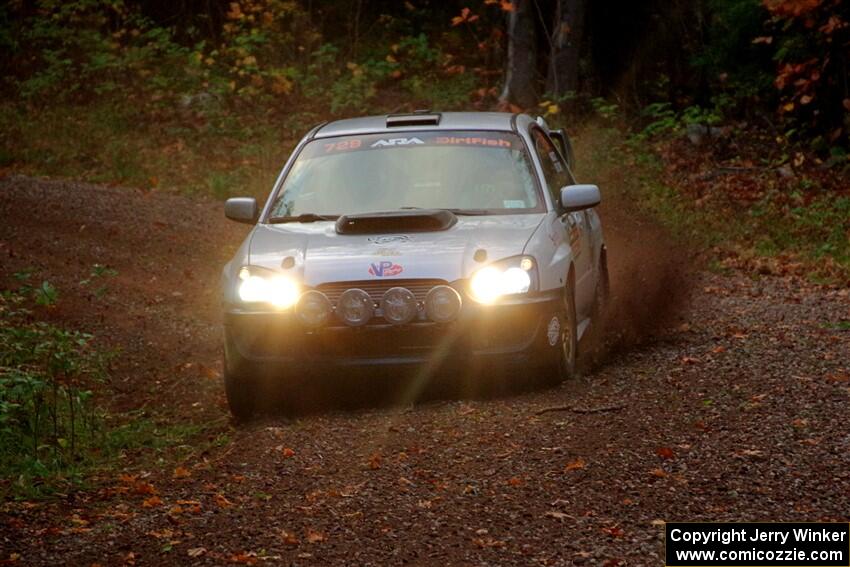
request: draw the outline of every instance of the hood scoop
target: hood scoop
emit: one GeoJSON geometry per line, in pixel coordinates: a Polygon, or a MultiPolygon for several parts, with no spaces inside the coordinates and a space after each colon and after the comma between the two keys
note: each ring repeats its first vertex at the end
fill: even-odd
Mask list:
{"type": "Polygon", "coordinates": [[[406,232],[431,232],[444,231],[452,227],[457,221],[457,217],[450,211],[442,209],[414,209],[407,210],[344,215],[339,218],[336,223],[336,233],[341,234],[376,234],[406,232]]]}

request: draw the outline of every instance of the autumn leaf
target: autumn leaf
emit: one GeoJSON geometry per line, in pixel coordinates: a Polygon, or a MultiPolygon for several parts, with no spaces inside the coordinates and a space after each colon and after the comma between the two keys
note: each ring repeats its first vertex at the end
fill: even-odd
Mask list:
{"type": "Polygon", "coordinates": [[[234,554],[229,558],[230,562],[250,565],[256,564],[257,560],[256,553],[252,552],[242,552],[240,553],[234,554]]]}
{"type": "Polygon", "coordinates": [[[295,456],[295,452],[292,448],[286,447],[285,447],[281,449],[281,453],[284,458],[291,458],[295,456]]]}
{"type": "Polygon", "coordinates": [[[217,380],[220,376],[219,372],[213,368],[210,367],[203,364],[198,365],[199,374],[204,378],[211,380],[217,380]]]}
{"type": "Polygon", "coordinates": [[[370,469],[375,470],[380,468],[382,463],[382,456],[379,452],[375,452],[377,453],[372,454],[369,459],[367,464],[370,469]]]}
{"type": "Polygon", "coordinates": [[[479,16],[472,14],[471,10],[467,7],[465,7],[461,10],[461,14],[452,18],[452,26],[457,26],[464,23],[471,23],[478,20],[479,16]]]}
{"type": "Polygon", "coordinates": [[[141,505],[145,508],[151,508],[159,506],[163,503],[160,497],[156,496],[152,496],[152,497],[145,499],[141,505]]]}
{"type": "Polygon", "coordinates": [[[476,538],[472,540],[475,545],[481,548],[502,548],[506,546],[505,542],[501,540],[497,540],[489,536],[484,538],[476,538]]]}
{"type": "Polygon", "coordinates": [[[288,546],[296,546],[299,544],[299,540],[296,535],[292,533],[285,530],[281,530],[281,538],[284,544],[288,546]]]}
{"type": "Polygon", "coordinates": [[[191,476],[191,470],[181,466],[174,469],[173,474],[173,478],[178,479],[182,479],[187,478],[191,476]]]}
{"type": "Polygon", "coordinates": [[[617,526],[613,526],[609,527],[601,528],[602,531],[614,537],[621,537],[625,534],[623,530],[617,526]]]}
{"type": "Polygon", "coordinates": [[[203,555],[207,552],[206,548],[200,547],[196,548],[192,548],[187,551],[187,555],[194,558],[199,557],[203,555]]]}
{"type": "Polygon", "coordinates": [[[232,506],[232,502],[227,499],[224,495],[220,493],[216,493],[214,496],[214,500],[217,505],[221,508],[227,508],[232,506]]]}
{"type": "Polygon", "coordinates": [[[136,494],[143,495],[153,495],[157,494],[156,488],[151,484],[147,482],[141,481],[137,481],[133,486],[133,490],[136,494]]]}
{"type": "Polygon", "coordinates": [[[322,542],[326,540],[326,536],[322,532],[314,530],[307,528],[305,538],[308,543],[313,544],[322,542]]]}
{"type": "Polygon", "coordinates": [[[660,447],[655,450],[657,456],[663,459],[674,459],[675,455],[674,451],[668,447],[660,447]]]}
{"type": "Polygon", "coordinates": [[[582,469],[586,467],[586,461],[582,457],[578,457],[578,458],[568,463],[565,467],[565,472],[582,469]]]}
{"type": "Polygon", "coordinates": [[[659,468],[655,468],[650,471],[650,474],[655,477],[659,478],[663,478],[667,476],[667,474],[663,469],[659,468]]]}
{"type": "Polygon", "coordinates": [[[513,477],[509,479],[508,484],[512,486],[520,486],[523,482],[521,478],[517,477],[513,477]]]}

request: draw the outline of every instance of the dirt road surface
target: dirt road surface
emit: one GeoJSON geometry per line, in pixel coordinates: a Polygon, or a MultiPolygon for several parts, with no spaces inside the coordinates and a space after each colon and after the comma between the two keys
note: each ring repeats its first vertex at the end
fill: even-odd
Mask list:
{"type": "Polygon", "coordinates": [[[221,354],[216,288],[220,268],[247,230],[224,220],[218,203],[166,194],[8,176],[0,181],[0,279],[9,287],[13,272],[30,267],[59,288],[60,302],[44,316],[96,334],[103,346],[122,349],[100,398],[115,412],[141,409],[167,423],[208,423],[208,440],[179,462],[133,460],[97,475],[89,487],[43,503],[5,502],[0,509],[0,561],[12,556],[25,565],[283,564],[288,565],[661,565],[664,520],[850,521],[850,300],[848,290],[816,286],[795,279],[695,273],[686,281],[691,298],[657,326],[663,307],[682,296],[684,281],[667,278],[659,261],[670,247],[648,228],[606,216],[621,323],[615,330],[625,337],[600,366],[559,388],[521,390],[497,396],[432,398],[413,405],[357,401],[352,407],[330,407],[298,417],[274,416],[240,427],[229,422],[220,378],[221,354]],[[102,298],[80,284],[96,263],[118,270],[102,298]]]}

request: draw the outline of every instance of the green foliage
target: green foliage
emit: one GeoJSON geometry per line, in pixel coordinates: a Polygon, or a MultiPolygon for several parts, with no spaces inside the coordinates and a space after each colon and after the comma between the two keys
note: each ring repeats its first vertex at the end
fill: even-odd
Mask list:
{"type": "MultiPolygon", "coordinates": [[[[99,445],[102,434],[100,413],[92,402],[91,384],[105,377],[105,358],[91,344],[92,336],[83,333],[68,331],[44,322],[33,321],[30,312],[25,308],[26,296],[18,292],[4,292],[0,297],[0,478],[17,477],[17,485],[30,485],[37,478],[73,475],[99,445]]],[[[35,291],[44,291],[49,284],[45,283],[35,291]]]]}
{"type": "Polygon", "coordinates": [[[692,63],[715,87],[718,91],[731,93],[740,101],[761,97],[775,98],[772,83],[773,77],[770,47],[763,44],[754,44],[752,40],[764,34],[764,24],[769,16],[759,0],[707,0],[705,9],[707,20],[707,37],[701,48],[693,56],[692,63]]]}
{"type": "Polygon", "coordinates": [[[600,117],[606,120],[612,120],[617,117],[619,110],[619,105],[615,103],[612,103],[602,97],[592,98],[590,102],[593,109],[600,117]]]}
{"type": "Polygon", "coordinates": [[[687,126],[693,124],[708,126],[716,125],[722,121],[722,114],[719,106],[712,108],[704,108],[696,105],[687,107],[680,112],[676,112],[670,102],[656,102],[648,105],[642,109],[640,115],[645,124],[642,130],[633,136],[637,140],[644,140],[668,133],[677,133],[687,126]]]}

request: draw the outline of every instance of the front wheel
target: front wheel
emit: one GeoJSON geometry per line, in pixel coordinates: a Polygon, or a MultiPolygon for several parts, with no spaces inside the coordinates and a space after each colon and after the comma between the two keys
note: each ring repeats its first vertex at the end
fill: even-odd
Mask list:
{"type": "Polygon", "coordinates": [[[551,322],[549,331],[554,332],[553,326],[556,320],[559,327],[557,331],[558,336],[557,353],[557,359],[550,371],[550,382],[556,384],[575,377],[577,372],[577,349],[578,351],[576,312],[574,295],[570,285],[564,290],[563,309],[561,316],[551,322]]]}
{"type": "Polygon", "coordinates": [[[258,385],[258,381],[255,377],[245,376],[236,376],[231,372],[225,371],[224,380],[225,392],[229,408],[232,414],[237,421],[242,422],[248,421],[257,414],[259,406],[258,400],[260,399],[261,393],[258,385]]]}

